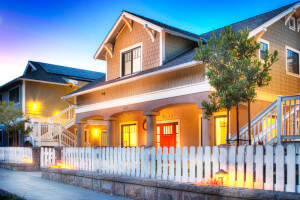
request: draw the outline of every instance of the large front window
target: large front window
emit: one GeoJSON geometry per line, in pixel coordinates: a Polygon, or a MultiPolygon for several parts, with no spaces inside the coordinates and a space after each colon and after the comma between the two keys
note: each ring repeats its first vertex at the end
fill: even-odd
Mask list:
{"type": "Polygon", "coordinates": [[[216,117],[215,120],[215,133],[216,139],[215,141],[216,145],[225,144],[226,142],[227,123],[227,117],[223,116],[221,117],[216,117]]]}
{"type": "Polygon", "coordinates": [[[137,125],[135,124],[128,124],[124,125],[121,125],[122,138],[122,147],[133,147],[137,146],[137,125]]]}
{"type": "Polygon", "coordinates": [[[12,102],[19,103],[20,102],[19,97],[20,96],[19,93],[19,87],[17,87],[15,88],[10,90],[9,93],[9,101],[14,101],[12,102]]]}
{"type": "Polygon", "coordinates": [[[132,74],[137,72],[141,70],[141,47],[137,47],[137,48],[132,49],[123,53],[122,54],[122,76],[124,76],[132,74]]]}
{"type": "Polygon", "coordinates": [[[299,60],[299,52],[294,51],[296,50],[287,49],[287,70],[288,72],[293,73],[299,75],[299,67],[300,69],[299,60]]]}

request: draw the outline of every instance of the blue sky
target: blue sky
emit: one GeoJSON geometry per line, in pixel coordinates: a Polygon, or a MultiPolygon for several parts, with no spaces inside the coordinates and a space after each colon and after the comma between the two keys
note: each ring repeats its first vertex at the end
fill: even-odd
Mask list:
{"type": "Polygon", "coordinates": [[[158,20],[167,24],[199,34],[263,13],[294,2],[294,1],[273,0],[231,1],[212,0],[208,1],[195,1],[181,0],[165,1],[161,0],[141,1],[133,0],[129,1],[95,0],[53,0],[49,1],[45,0],[0,0],[0,85],[5,83],[18,76],[22,75],[28,60],[38,61],[104,72],[106,67],[105,62],[92,59],[94,54],[120,14],[122,10],[127,10],[151,18],[158,20]]]}

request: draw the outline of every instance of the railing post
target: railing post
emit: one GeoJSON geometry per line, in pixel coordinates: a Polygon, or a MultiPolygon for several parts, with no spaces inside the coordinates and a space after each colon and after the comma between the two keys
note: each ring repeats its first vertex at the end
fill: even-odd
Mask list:
{"type": "Polygon", "coordinates": [[[277,144],[281,144],[281,136],[282,132],[281,134],[282,128],[282,96],[280,95],[278,96],[277,97],[277,134],[276,132],[277,136],[277,144]]]}
{"type": "Polygon", "coordinates": [[[39,122],[38,125],[38,133],[37,131],[38,137],[37,135],[38,141],[38,146],[41,146],[41,131],[42,125],[41,127],[41,122],[39,122]]]}
{"type": "Polygon", "coordinates": [[[62,131],[62,127],[63,126],[59,125],[59,146],[61,146],[61,139],[62,131]]]}

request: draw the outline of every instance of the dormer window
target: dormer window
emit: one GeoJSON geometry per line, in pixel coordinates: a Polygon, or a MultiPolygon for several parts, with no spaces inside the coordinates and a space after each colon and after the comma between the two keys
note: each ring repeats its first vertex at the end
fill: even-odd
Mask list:
{"type": "Polygon", "coordinates": [[[260,39],[259,43],[260,41],[260,45],[259,58],[262,60],[266,59],[265,58],[265,53],[266,51],[269,47],[269,42],[265,40],[260,39]]]}
{"type": "Polygon", "coordinates": [[[290,17],[289,22],[288,20],[288,24],[289,28],[295,31],[296,29],[296,22],[295,17],[290,17]]]}
{"type": "Polygon", "coordinates": [[[121,72],[122,76],[124,76],[136,73],[137,72],[141,71],[142,67],[142,47],[138,45],[139,46],[137,46],[124,50],[121,51],[121,57],[122,61],[121,72]]]}

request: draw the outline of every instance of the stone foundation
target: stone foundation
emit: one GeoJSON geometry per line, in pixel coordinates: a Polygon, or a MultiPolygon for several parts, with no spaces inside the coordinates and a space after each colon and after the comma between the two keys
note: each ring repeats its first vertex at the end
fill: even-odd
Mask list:
{"type": "Polygon", "coordinates": [[[0,168],[7,169],[7,170],[20,171],[40,171],[40,167],[35,165],[32,163],[14,163],[0,162],[0,168]]]}
{"type": "Polygon", "coordinates": [[[153,199],[166,200],[185,200],[208,199],[220,199],[224,200],[245,199],[300,199],[300,194],[262,190],[219,186],[211,185],[198,185],[190,183],[181,183],[173,181],[158,180],[152,179],[140,178],[116,175],[102,174],[90,172],[61,169],[49,168],[42,168],[42,178],[63,183],[94,190],[103,192],[135,199],[142,199],[149,200],[153,199]]]}

